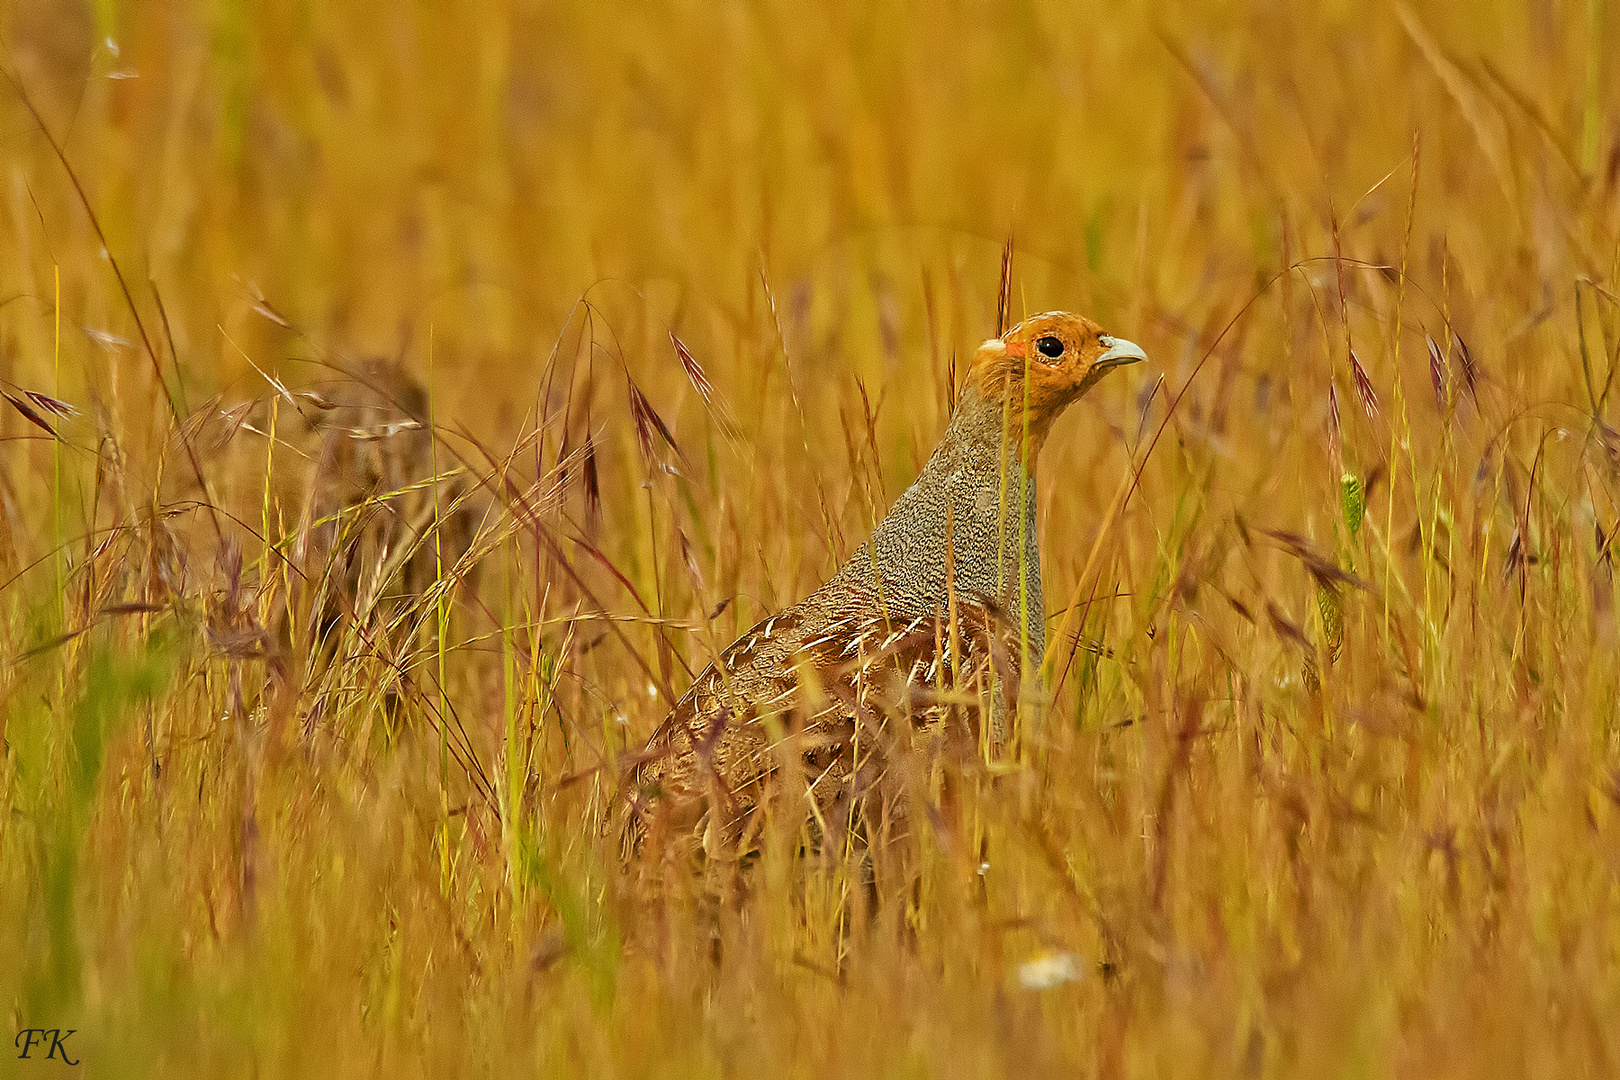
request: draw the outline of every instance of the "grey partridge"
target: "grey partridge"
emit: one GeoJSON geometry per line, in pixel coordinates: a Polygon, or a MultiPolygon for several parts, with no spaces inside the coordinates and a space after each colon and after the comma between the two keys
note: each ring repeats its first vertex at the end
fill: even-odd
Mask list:
{"type": "Polygon", "coordinates": [[[976,350],[947,430],[915,482],[898,499],[870,537],[829,581],[807,598],[752,627],[700,674],[656,731],[627,778],[625,841],[633,850],[654,826],[688,832],[708,850],[740,839],[773,778],[803,787],[806,810],[824,830],[849,826],[850,810],[882,775],[897,716],[919,725],[963,715],[968,736],[987,741],[992,752],[1003,743],[1020,697],[1032,684],[1046,645],[1033,468],[1053,421],[1110,370],[1147,358],[1141,349],[1077,315],[1055,312],[1034,316],[976,350]]]}

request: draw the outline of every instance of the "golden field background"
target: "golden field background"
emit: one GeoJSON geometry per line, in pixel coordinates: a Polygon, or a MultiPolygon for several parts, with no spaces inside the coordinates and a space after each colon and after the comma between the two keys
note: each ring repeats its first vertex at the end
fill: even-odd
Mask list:
{"type": "MultiPolygon", "coordinates": [[[[1620,457],[1613,394],[1620,333],[1620,14],[1602,0],[1516,4],[839,4],[217,3],[23,0],[0,12],[7,86],[0,87],[0,614],[0,996],[13,1028],[71,1028],[81,1067],[98,1075],[1603,1076],[1620,1072],[1620,720],[1613,567],[1620,457]],[[917,837],[918,887],[867,896],[838,861],[768,849],[741,896],[620,862],[608,820],[619,768],[717,646],[823,581],[915,474],[945,423],[954,363],[995,330],[1002,247],[1014,240],[1011,311],[1080,310],[1155,358],[1107,381],[1054,429],[1038,479],[1052,636],[1073,605],[1052,699],[1012,763],[972,773],[960,816],[917,837]],[[382,378],[401,425],[338,431],[339,455],[396,454],[404,463],[350,506],[323,510],[322,424],[382,378]],[[412,523],[369,570],[374,608],[322,611],[336,576],[314,533],[375,538],[389,520],[412,523]],[[714,387],[708,401],[669,336],[676,334],[714,387]],[[1030,963],[1075,977],[1033,988],[1030,963]]],[[[19,1076],[64,1066],[0,1057],[19,1076]]]]}

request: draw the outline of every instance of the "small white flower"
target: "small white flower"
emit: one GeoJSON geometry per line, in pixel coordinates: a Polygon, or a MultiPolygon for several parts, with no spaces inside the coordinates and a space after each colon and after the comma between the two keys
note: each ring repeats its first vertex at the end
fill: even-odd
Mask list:
{"type": "Polygon", "coordinates": [[[86,328],[84,333],[104,348],[111,350],[119,348],[128,348],[133,344],[130,340],[107,331],[93,328],[86,328]]]}
{"type": "Polygon", "coordinates": [[[1078,981],[1083,975],[1082,961],[1078,955],[1070,952],[1048,952],[1030,959],[1019,966],[1017,972],[1020,985],[1026,990],[1042,990],[1051,989],[1067,983],[1078,981]]]}

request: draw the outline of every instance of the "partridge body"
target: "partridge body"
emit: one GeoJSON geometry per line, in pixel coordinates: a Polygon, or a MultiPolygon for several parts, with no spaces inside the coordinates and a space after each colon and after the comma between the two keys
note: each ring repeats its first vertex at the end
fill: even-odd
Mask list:
{"type": "Polygon", "coordinates": [[[327,568],[313,578],[317,591],[316,622],[322,639],[340,622],[345,611],[360,624],[392,626],[421,599],[439,575],[438,566],[451,567],[471,545],[478,520],[468,500],[467,484],[458,476],[434,485],[433,437],[427,422],[430,410],[427,390],[401,366],[389,360],[365,360],[342,378],[320,385],[322,405],[309,413],[313,469],[296,556],[301,565],[327,568]]]}
{"type": "Polygon", "coordinates": [[[1039,666],[1046,645],[1037,536],[1034,463],[1053,421],[1111,368],[1146,358],[1135,344],[1109,336],[1084,317],[1058,312],[1033,317],[977,350],[946,432],[915,482],[900,496],[870,537],[826,584],[799,603],[755,625],[700,674],[655,733],[629,779],[627,841],[638,845],[653,824],[698,831],[706,848],[740,835],[773,776],[805,787],[807,812],[835,828],[848,824],[847,807],[878,781],[888,760],[884,749],[897,736],[896,717],[919,726],[957,712],[967,718],[965,735],[1000,745],[1021,690],[1039,666]]]}

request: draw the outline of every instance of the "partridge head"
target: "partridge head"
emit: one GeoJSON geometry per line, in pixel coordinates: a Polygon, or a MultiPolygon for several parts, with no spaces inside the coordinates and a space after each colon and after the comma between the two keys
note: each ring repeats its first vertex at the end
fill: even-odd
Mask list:
{"type": "Polygon", "coordinates": [[[967,385],[991,402],[1007,400],[1012,416],[1028,421],[1011,426],[1023,438],[1026,468],[1036,459],[1054,421],[1112,369],[1148,359],[1143,350],[1132,342],[1109,335],[1089,319],[1062,311],[1038,314],[1017,325],[1000,338],[987,340],[978,350],[967,373],[967,385]]]}

